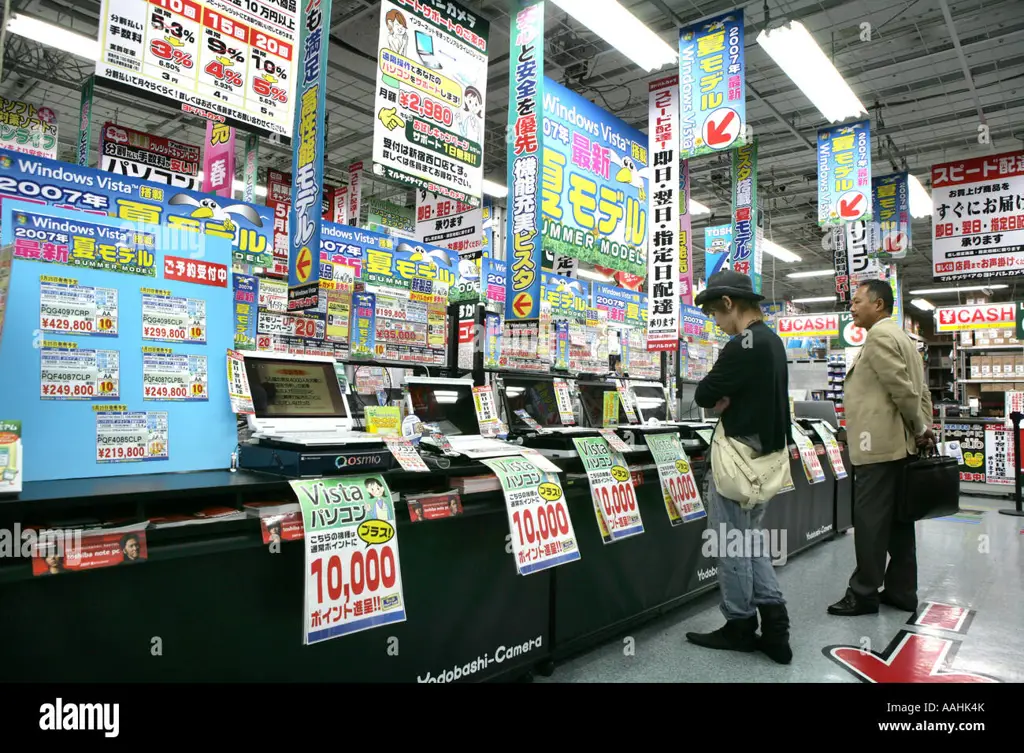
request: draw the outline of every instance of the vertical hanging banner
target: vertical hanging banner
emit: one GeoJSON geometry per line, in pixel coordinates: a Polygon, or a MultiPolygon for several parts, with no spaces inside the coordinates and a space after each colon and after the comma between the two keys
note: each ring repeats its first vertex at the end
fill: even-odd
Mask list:
{"type": "Polygon", "coordinates": [[[258,157],[259,139],[257,134],[248,134],[245,142],[244,165],[243,192],[243,201],[247,203],[254,203],[258,178],[258,157]]]}
{"type": "Polygon", "coordinates": [[[540,126],[543,115],[544,23],[544,0],[516,0],[513,6],[514,14],[510,36],[510,96],[507,138],[508,238],[505,318],[509,324],[538,322],[540,312],[542,252],[541,213],[539,195],[543,149],[543,135],[540,126]]]}
{"type": "Polygon", "coordinates": [[[702,21],[680,29],[679,45],[680,123],[679,151],[682,159],[723,151],[746,143],[744,32],[744,16],[741,8],[724,15],[702,21]]]}
{"type": "Polygon", "coordinates": [[[348,170],[349,183],[347,187],[348,189],[347,223],[353,227],[359,227],[362,206],[361,197],[361,178],[364,166],[362,161],[350,164],[348,170]]]}
{"type": "Polygon", "coordinates": [[[681,302],[685,305],[692,305],[694,296],[693,284],[692,257],[693,250],[692,241],[692,226],[690,212],[690,202],[691,196],[688,165],[688,161],[683,160],[681,164],[680,195],[680,235],[679,239],[680,289],[681,302]]]}
{"type": "Polygon", "coordinates": [[[319,305],[320,254],[319,245],[322,219],[323,175],[328,47],[332,0],[302,0],[300,20],[300,44],[298,52],[303,63],[298,85],[293,128],[293,179],[289,217],[288,312],[317,309],[319,305]]]}
{"type": "Polygon", "coordinates": [[[839,225],[860,220],[867,222],[873,221],[870,140],[870,120],[862,121],[821,129],[817,136],[818,172],[818,226],[839,225]]]}
{"type": "Polygon", "coordinates": [[[489,23],[454,0],[439,2],[413,2],[409,0],[385,0],[381,2],[373,145],[374,174],[475,207],[481,206],[483,173],[484,115],[487,74],[489,23]]]}
{"type": "Polygon", "coordinates": [[[58,156],[58,116],[50,107],[36,107],[29,103],[0,97],[0,149],[56,160],[58,156]]]}
{"type": "Polygon", "coordinates": [[[81,94],[80,107],[79,136],[77,148],[77,164],[88,168],[91,140],[92,109],[95,85],[95,75],[90,75],[83,86],[81,94]]]}
{"type": "Polygon", "coordinates": [[[874,219],[872,240],[874,253],[881,259],[892,260],[905,258],[912,244],[909,192],[909,176],[907,172],[901,172],[872,179],[872,187],[874,219]]]}
{"type": "Polygon", "coordinates": [[[202,191],[226,198],[232,197],[235,171],[235,134],[234,129],[224,124],[207,121],[206,136],[203,151],[203,167],[204,171],[202,191]]]}
{"type": "Polygon", "coordinates": [[[705,284],[711,275],[723,270],[731,268],[730,258],[732,241],[732,224],[716,226],[706,226],[704,232],[705,262],[705,274],[704,278],[705,284]]]}
{"type": "Polygon", "coordinates": [[[751,277],[755,293],[760,293],[762,289],[762,252],[758,245],[757,158],[758,143],[756,137],[750,144],[739,147],[732,152],[732,202],[733,206],[732,243],[730,262],[732,269],[751,277]]]}
{"type": "Polygon", "coordinates": [[[680,197],[680,188],[686,177],[679,174],[678,144],[679,136],[679,77],[674,75],[649,83],[649,152],[653,171],[649,199],[650,230],[649,235],[648,304],[647,351],[677,351],[679,346],[680,278],[680,253],[682,249],[681,221],[676,215],[685,204],[685,196],[680,197]]]}

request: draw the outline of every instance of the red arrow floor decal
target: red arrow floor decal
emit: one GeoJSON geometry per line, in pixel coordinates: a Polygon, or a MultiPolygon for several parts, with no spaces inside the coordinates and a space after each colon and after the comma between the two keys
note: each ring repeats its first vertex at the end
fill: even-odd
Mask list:
{"type": "Polygon", "coordinates": [[[999,683],[999,680],[973,673],[954,671],[951,666],[959,643],[955,641],[901,630],[893,641],[881,655],[852,646],[830,646],[822,650],[824,654],[864,682],[873,683],[999,683]]]}

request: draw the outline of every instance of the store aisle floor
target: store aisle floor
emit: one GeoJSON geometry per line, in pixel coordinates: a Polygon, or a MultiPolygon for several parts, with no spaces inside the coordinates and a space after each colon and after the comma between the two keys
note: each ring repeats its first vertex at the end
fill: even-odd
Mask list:
{"type": "Polygon", "coordinates": [[[825,607],[841,598],[855,563],[853,532],[797,555],[777,572],[790,609],[794,658],[790,666],[777,665],[762,654],[743,654],[703,649],[686,642],[685,632],[714,630],[722,624],[717,591],[586,654],[559,664],[551,678],[536,678],[545,682],[792,682],[925,681],[931,670],[973,674],[1003,682],[1024,682],[1024,518],[1001,515],[996,511],[1013,505],[1006,499],[964,497],[961,501],[962,516],[918,523],[919,609],[915,615],[882,606],[879,614],[845,618],[828,616],[825,607]],[[840,644],[853,650],[827,651],[840,644]],[[866,648],[887,661],[855,649],[866,648]]]}

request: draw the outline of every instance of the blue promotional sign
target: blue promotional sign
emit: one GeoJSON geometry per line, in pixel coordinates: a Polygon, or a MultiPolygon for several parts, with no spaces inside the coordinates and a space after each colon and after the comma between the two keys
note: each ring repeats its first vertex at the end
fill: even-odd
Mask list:
{"type": "Polygon", "coordinates": [[[733,219],[731,236],[730,259],[731,268],[751,278],[754,291],[760,294],[762,287],[762,264],[763,252],[758,242],[758,210],[757,185],[758,141],[755,137],[750,144],[745,144],[732,151],[731,157],[732,169],[732,189],[733,219]]]}
{"type": "Polygon", "coordinates": [[[592,264],[641,276],[647,275],[648,197],[650,186],[648,137],[577,94],[549,79],[544,79],[544,164],[541,198],[545,250],[554,254],[576,258],[592,264]]]}
{"type": "Polygon", "coordinates": [[[234,303],[234,341],[236,350],[252,350],[256,348],[257,323],[258,319],[258,279],[250,275],[234,274],[233,279],[234,303]]]}
{"type": "Polygon", "coordinates": [[[679,44],[681,129],[680,150],[682,159],[723,151],[746,143],[744,17],[740,8],[723,15],[704,20],[680,30],[679,44]]]}
{"type": "Polygon", "coordinates": [[[727,225],[705,227],[704,235],[705,255],[705,284],[711,275],[730,267],[730,257],[732,241],[732,224],[727,225]]]}
{"type": "Polygon", "coordinates": [[[648,310],[647,304],[648,298],[647,294],[602,283],[595,282],[592,287],[592,306],[597,310],[607,312],[609,325],[626,325],[634,327],[645,327],[647,322],[648,310]]]}
{"type": "MultiPolygon", "coordinates": [[[[200,258],[205,254],[206,235],[231,241],[233,260],[239,263],[265,267],[272,265],[273,211],[268,207],[245,204],[207,194],[175,188],[62,162],[0,149],[0,204],[9,199],[115,218],[153,235],[162,251],[172,256],[200,258]]],[[[220,263],[228,263],[229,259],[212,259],[220,263]]]]}
{"type": "Polygon", "coordinates": [[[909,192],[909,176],[906,172],[872,178],[873,208],[875,217],[874,250],[880,259],[900,259],[905,257],[912,244],[909,192]]]}
{"type": "Polygon", "coordinates": [[[293,177],[291,193],[288,312],[315,309],[319,307],[319,243],[322,223],[323,175],[328,47],[332,0],[302,0],[300,40],[301,77],[297,93],[293,131],[293,177]]]}
{"type": "Polygon", "coordinates": [[[350,357],[372,358],[375,351],[375,331],[376,327],[375,318],[376,299],[373,293],[357,293],[353,295],[352,310],[352,325],[350,333],[350,357]]]}
{"type": "Polygon", "coordinates": [[[565,277],[545,271],[542,274],[542,299],[550,305],[552,318],[564,317],[576,320],[584,320],[590,303],[591,293],[589,285],[586,281],[565,277]]]}
{"type": "Polygon", "coordinates": [[[332,223],[324,222],[324,239],[321,248],[321,266],[328,264],[328,249],[331,261],[357,267],[360,271],[359,278],[364,284],[385,286],[395,288],[411,288],[413,279],[435,281],[447,287],[449,292],[459,279],[460,260],[458,256],[447,249],[407,239],[332,223]]]}
{"type": "Polygon", "coordinates": [[[510,268],[506,282],[505,318],[508,323],[537,321],[540,313],[542,250],[540,193],[541,165],[540,158],[544,153],[540,120],[543,114],[544,26],[544,0],[516,0],[513,4],[510,35],[510,96],[508,120],[507,157],[508,218],[506,235],[508,247],[505,256],[510,268]]]}
{"type": "Polygon", "coordinates": [[[684,304],[681,308],[681,321],[680,332],[683,337],[693,337],[704,340],[713,329],[711,320],[703,314],[702,310],[694,306],[684,304]]]}
{"type": "Polygon", "coordinates": [[[872,218],[870,131],[870,120],[865,120],[818,130],[818,226],[841,225],[856,221],[870,222],[872,218]]]}

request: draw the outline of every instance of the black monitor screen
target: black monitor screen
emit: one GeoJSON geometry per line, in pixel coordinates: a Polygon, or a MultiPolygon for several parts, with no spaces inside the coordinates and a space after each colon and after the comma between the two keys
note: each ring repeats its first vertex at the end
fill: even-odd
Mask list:
{"type": "Polygon", "coordinates": [[[411,411],[421,422],[439,425],[442,433],[448,436],[480,434],[471,385],[412,383],[408,385],[411,411]]]}
{"type": "Polygon", "coordinates": [[[668,410],[666,391],[660,384],[639,384],[633,383],[633,392],[636,398],[636,405],[644,422],[654,419],[663,422],[672,420],[668,410]]]}
{"type": "Polygon", "coordinates": [[[696,396],[697,384],[683,382],[679,387],[678,397],[679,411],[679,419],[683,421],[698,421],[702,420],[701,411],[696,402],[696,396]]]}
{"type": "Polygon", "coordinates": [[[509,420],[515,428],[527,426],[516,414],[516,410],[525,410],[541,427],[554,428],[562,426],[553,381],[526,380],[507,378],[504,381],[504,392],[509,420]]]}
{"type": "MultiPolygon", "coordinates": [[[[579,392],[584,411],[591,427],[599,428],[603,426],[604,393],[608,391],[616,391],[616,385],[611,383],[595,383],[579,383],[579,392]]],[[[621,398],[618,400],[619,409],[618,425],[625,425],[629,423],[621,398]]]]}
{"type": "Polygon", "coordinates": [[[324,362],[268,358],[245,358],[245,368],[253,400],[255,418],[347,418],[344,403],[333,362],[324,362]]]}

